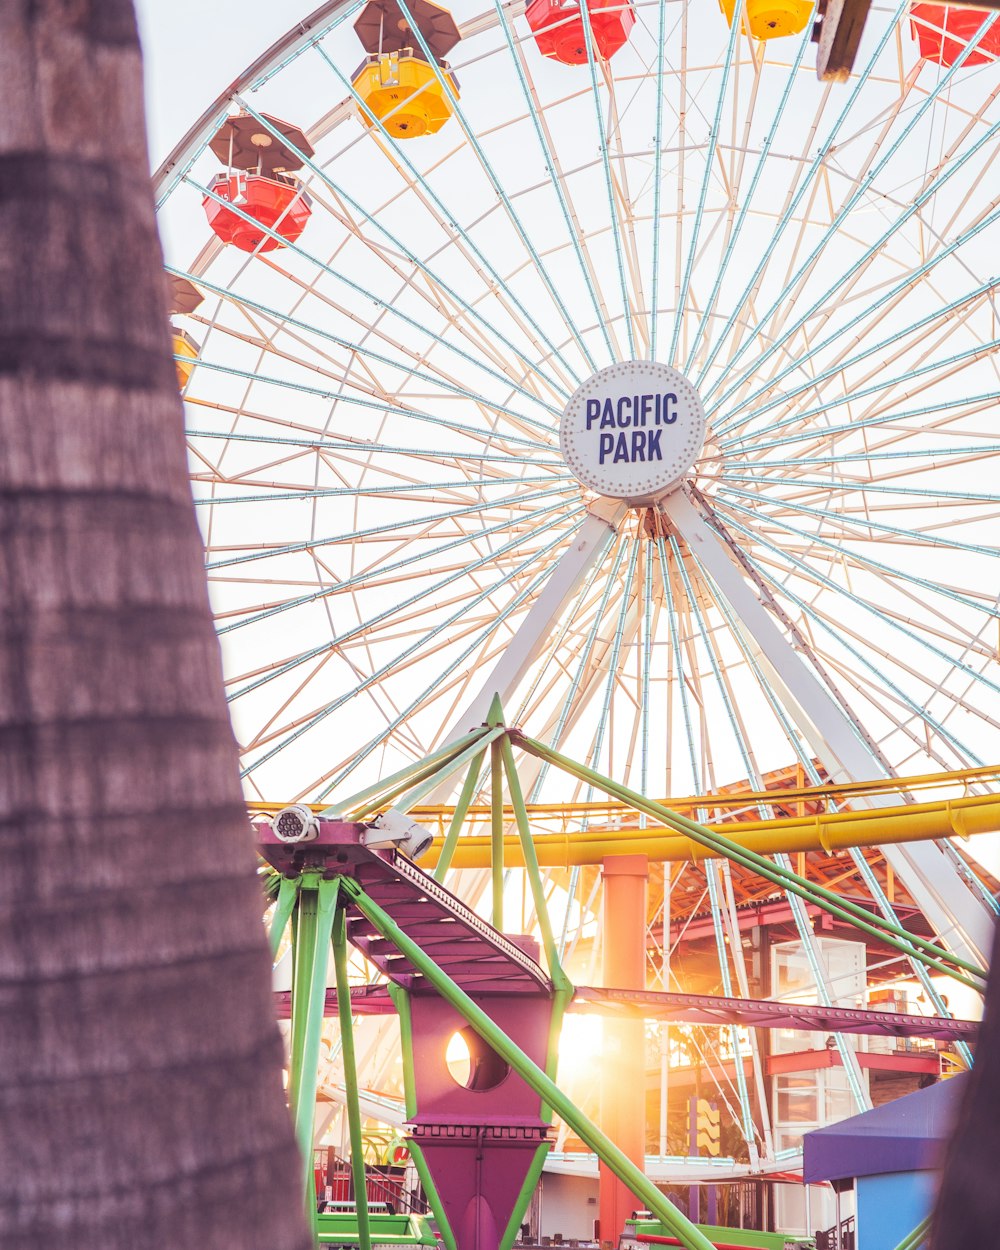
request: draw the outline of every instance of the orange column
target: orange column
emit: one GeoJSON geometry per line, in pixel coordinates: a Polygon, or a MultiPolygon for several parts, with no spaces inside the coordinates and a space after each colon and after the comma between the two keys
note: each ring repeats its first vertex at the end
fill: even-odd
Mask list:
{"type": "MultiPolygon", "coordinates": [[[[603,861],[602,978],[604,987],[645,989],[645,979],[648,861],[645,855],[610,856],[603,861]]],[[[643,1021],[603,1019],[604,1040],[601,1071],[600,1106],[601,1128],[640,1169],[644,1168],[645,1145],[645,1055],[643,1021]]],[[[616,1244],[632,1211],[643,1205],[603,1164],[600,1170],[600,1241],[616,1244]]]]}

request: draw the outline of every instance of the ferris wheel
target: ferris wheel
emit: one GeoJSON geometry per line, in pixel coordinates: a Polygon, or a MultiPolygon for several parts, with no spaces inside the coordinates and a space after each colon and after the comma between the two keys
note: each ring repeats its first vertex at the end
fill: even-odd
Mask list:
{"type": "MultiPolygon", "coordinates": [[[[198,122],[156,175],[195,492],[248,796],[317,801],[414,761],[481,720],[499,692],[509,722],[647,794],[704,794],[796,762],[809,780],[933,772],[995,761],[1000,753],[1000,565],[997,552],[1000,228],[1000,19],[927,4],[875,6],[848,84],[818,83],[805,0],[748,0],[725,12],[712,0],[638,0],[589,6],[456,1],[450,13],[424,0],[335,0],[279,41],[198,122]],[[693,442],[667,477],[658,477],[661,440],[615,432],[575,461],[559,434],[568,406],[617,369],[634,399],[691,391],[693,442]]],[[[920,883],[939,932],[972,895],[930,845],[904,867],[920,883]]],[[[543,768],[529,779],[533,799],[572,797],[543,768]]]]}

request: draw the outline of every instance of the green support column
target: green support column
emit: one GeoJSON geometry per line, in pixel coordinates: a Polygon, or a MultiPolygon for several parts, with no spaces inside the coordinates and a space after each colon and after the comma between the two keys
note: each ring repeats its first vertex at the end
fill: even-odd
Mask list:
{"type": "Polygon", "coordinates": [[[303,1188],[308,1214],[315,1229],[316,1206],[313,1173],[313,1131],[318,1075],[318,1060],[325,1005],[328,959],[340,879],[325,880],[317,873],[302,874],[294,918],[293,970],[289,1099],[297,1141],[303,1158],[303,1188]]]}
{"type": "Polygon", "coordinates": [[[475,757],[470,766],[457,802],[447,834],[433,875],[438,882],[443,882],[449,868],[468,810],[477,787],[485,753],[484,748],[475,757]]]}
{"type": "Polygon", "coordinates": [[[367,896],[356,882],[344,879],[344,889],[381,935],[394,944],[473,1028],[569,1126],[646,1205],[657,1218],[666,1225],[688,1250],[715,1250],[711,1242],[665,1196],[570,1100],[554,1083],[426,953],[404,933],[386,912],[367,896]]]}
{"type": "Polygon", "coordinates": [[[371,1242],[358,1081],[354,1046],[353,1021],[347,965],[347,945],[344,907],[336,909],[332,932],[338,1010],[345,1081],[347,1110],[351,1145],[351,1159],[360,1250],[371,1250],[371,1242]]]}
{"type": "Polygon", "coordinates": [[[269,931],[270,948],[272,960],[276,958],[278,949],[283,935],[295,905],[299,887],[299,879],[293,878],[281,877],[273,915],[269,931]]]}

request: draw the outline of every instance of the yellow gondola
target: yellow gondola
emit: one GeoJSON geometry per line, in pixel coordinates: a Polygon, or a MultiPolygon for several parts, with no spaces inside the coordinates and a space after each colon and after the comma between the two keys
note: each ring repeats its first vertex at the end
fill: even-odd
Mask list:
{"type": "MultiPolygon", "coordinates": [[[[761,40],[791,36],[801,32],[809,22],[813,9],[812,0],[746,0],[746,17],[752,37],[761,40]]],[[[737,0],[719,0],[721,10],[731,25],[735,17],[737,0]]]]}
{"type": "Polygon", "coordinates": [[[185,331],[176,327],[172,327],[172,333],[173,349],[175,357],[184,357],[185,360],[175,360],[177,379],[179,388],[183,390],[191,378],[194,368],[194,362],[199,357],[199,346],[192,336],[185,331]],[[189,359],[193,363],[186,363],[189,359]]]}
{"type": "MultiPolygon", "coordinates": [[[[410,49],[368,57],[354,76],[353,85],[364,104],[394,138],[405,139],[437,132],[452,115],[453,109],[447,92],[430,65],[410,49]]],[[[447,62],[442,62],[441,69],[455,96],[459,95],[457,79],[449,71],[447,62]]],[[[373,122],[365,109],[359,109],[359,114],[366,125],[372,126],[373,122]]]]}

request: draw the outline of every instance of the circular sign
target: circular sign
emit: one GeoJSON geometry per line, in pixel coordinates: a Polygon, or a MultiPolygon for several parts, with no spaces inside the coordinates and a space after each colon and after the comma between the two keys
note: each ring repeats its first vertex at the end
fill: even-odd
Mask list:
{"type": "Polygon", "coordinates": [[[565,460],[579,480],[604,496],[640,505],[653,504],[677,487],[703,448],[706,420],[702,402],[690,382],[672,367],[652,361],[628,361],[606,367],[585,381],[570,398],[560,424],[560,444],[565,460]]]}

